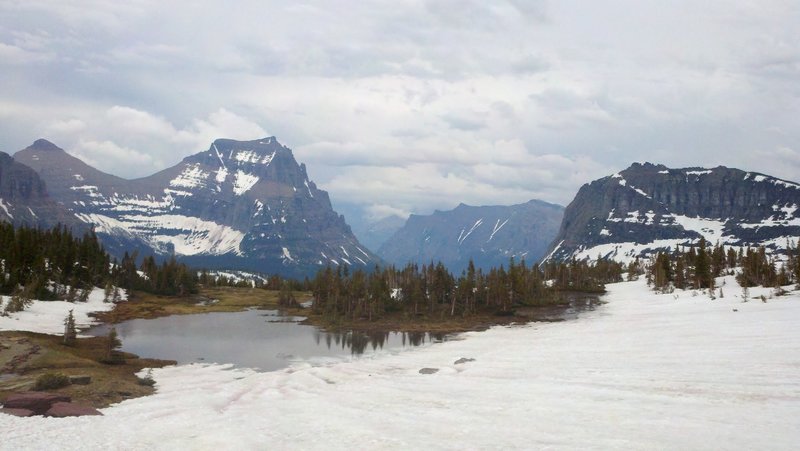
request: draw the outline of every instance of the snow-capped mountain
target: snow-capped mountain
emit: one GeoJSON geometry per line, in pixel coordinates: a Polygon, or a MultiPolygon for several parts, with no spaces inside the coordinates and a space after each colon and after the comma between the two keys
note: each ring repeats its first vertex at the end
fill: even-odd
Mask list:
{"type": "Polygon", "coordinates": [[[18,161],[33,168],[46,182],[50,195],[83,222],[93,225],[100,238],[113,253],[137,248],[163,255],[174,254],[190,264],[296,275],[306,274],[324,264],[364,266],[376,262],[376,257],[359,244],[342,217],[332,210],[328,195],[308,179],[305,166],[296,162],[290,149],[282,145],[273,137],[252,141],[216,140],[208,150],[188,157],[175,166],[141,179],[127,180],[97,170],[45,140],[39,140],[13,157],[18,161]]]}
{"type": "Polygon", "coordinates": [[[581,259],[609,258],[623,262],[658,251],[696,243],[703,237],[711,244],[722,244],[732,246],[764,246],[771,252],[784,250],[790,241],[796,244],[800,233],[800,184],[757,173],[724,167],[670,169],[662,165],[636,163],[625,170],[584,185],[566,209],[558,236],[552,243],[548,258],[562,260],[574,257],[581,259]]]}
{"type": "Polygon", "coordinates": [[[49,197],[45,184],[36,172],[24,165],[17,162],[6,153],[0,152],[0,220],[30,227],[51,227],[59,223],[69,226],[75,226],[78,222],[68,211],[49,197]]]}
{"type": "Polygon", "coordinates": [[[471,258],[477,267],[487,269],[503,265],[507,266],[512,256],[518,263],[523,259],[530,263],[537,262],[545,253],[548,246],[557,232],[565,208],[537,200],[532,200],[527,203],[509,206],[470,206],[462,204],[452,210],[434,212],[431,216],[411,215],[403,227],[381,246],[378,253],[381,258],[398,265],[414,262],[424,264],[441,260],[450,270],[459,271],[465,268],[471,258]]]}

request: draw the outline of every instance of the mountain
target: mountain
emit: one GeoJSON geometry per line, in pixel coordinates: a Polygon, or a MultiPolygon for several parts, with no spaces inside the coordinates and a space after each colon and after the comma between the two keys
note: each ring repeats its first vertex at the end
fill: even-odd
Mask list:
{"type": "Polygon", "coordinates": [[[352,225],[353,231],[360,241],[370,249],[378,249],[391,237],[402,228],[406,221],[406,219],[393,215],[371,222],[364,222],[357,225],[355,224],[352,225]]]}
{"type": "Polygon", "coordinates": [[[411,215],[402,228],[380,247],[377,254],[387,261],[400,266],[412,261],[423,265],[440,259],[450,270],[459,271],[465,268],[471,258],[477,267],[486,269],[503,265],[507,266],[512,256],[518,262],[524,259],[530,263],[537,262],[545,253],[549,244],[556,235],[563,213],[563,207],[537,200],[532,200],[527,203],[509,206],[469,206],[462,204],[450,211],[437,211],[428,216],[411,215]]]}
{"type": "Polygon", "coordinates": [[[126,180],[97,170],[45,140],[40,140],[13,156],[17,161],[31,167],[46,181],[50,195],[83,222],[93,225],[101,240],[112,253],[135,249],[164,256],[173,254],[190,264],[199,266],[257,271],[295,276],[309,274],[324,264],[344,264],[365,267],[379,260],[360,245],[343,218],[332,209],[328,195],[309,180],[305,165],[297,163],[290,149],[281,144],[273,137],[253,141],[215,140],[206,151],[187,157],[178,164],[150,176],[133,180],[126,180]]]}
{"type": "Polygon", "coordinates": [[[49,228],[60,223],[69,226],[76,226],[78,222],[67,210],[52,200],[48,194],[45,184],[37,173],[30,168],[17,162],[8,154],[0,152],[0,221],[10,222],[18,226],[39,227],[49,228]]]}
{"type": "Polygon", "coordinates": [[[548,257],[559,260],[575,257],[579,259],[594,259],[599,256],[626,262],[638,256],[698,242],[702,236],[711,244],[723,244],[733,246],[764,246],[772,252],[786,249],[788,239],[796,243],[800,233],[800,216],[796,214],[800,201],[800,184],[757,173],[724,167],[671,169],[661,165],[635,163],[625,170],[584,185],[564,211],[564,218],[557,237],[553,242],[548,257]]]}

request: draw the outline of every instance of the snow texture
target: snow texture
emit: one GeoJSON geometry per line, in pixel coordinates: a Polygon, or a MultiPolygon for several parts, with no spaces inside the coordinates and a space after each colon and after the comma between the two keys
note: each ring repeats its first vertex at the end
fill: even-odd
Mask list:
{"type": "Polygon", "coordinates": [[[238,196],[242,195],[249,190],[259,181],[259,177],[251,174],[246,173],[238,169],[235,175],[233,189],[234,193],[238,196]]]}
{"type": "MultiPolygon", "coordinates": [[[[25,331],[58,335],[63,335],[64,329],[64,321],[71,309],[78,328],[86,328],[96,323],[94,319],[87,315],[91,312],[109,311],[113,308],[115,304],[103,302],[104,296],[104,290],[100,288],[94,288],[90,294],[87,303],[78,302],[72,303],[64,301],[34,301],[31,306],[20,312],[12,313],[8,316],[0,316],[0,331],[9,330],[25,331]]],[[[10,300],[10,296],[1,296],[4,306],[10,300]]],[[[123,301],[128,298],[124,291],[120,289],[123,301]]],[[[1,449],[4,443],[0,443],[1,449]]]]}
{"type": "Polygon", "coordinates": [[[2,198],[0,198],[0,206],[8,218],[13,219],[13,217],[8,208],[9,206],[4,202],[2,198]]]}
{"type": "MultiPolygon", "coordinates": [[[[463,335],[463,339],[412,350],[385,352],[364,358],[324,363],[298,362],[288,369],[267,373],[221,365],[197,364],[154,370],[158,393],[103,409],[104,416],[72,418],[21,418],[0,414],[1,449],[578,449],[796,449],[800,436],[800,381],[797,377],[797,357],[800,353],[800,294],[743,304],[732,278],[724,280],[725,298],[714,300],[687,292],[654,294],[641,281],[610,285],[606,305],[566,322],[503,327],[463,335]],[[438,368],[436,374],[419,374],[420,368],[438,368]],[[476,359],[466,363],[454,363],[463,357],[476,359]]],[[[753,296],[769,290],[753,289],[753,296]]]]}

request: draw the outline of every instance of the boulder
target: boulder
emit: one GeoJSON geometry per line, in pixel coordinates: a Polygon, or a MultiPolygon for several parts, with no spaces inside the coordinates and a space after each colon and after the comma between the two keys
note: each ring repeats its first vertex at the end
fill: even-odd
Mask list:
{"type": "Polygon", "coordinates": [[[27,409],[9,408],[0,408],[0,413],[5,414],[21,417],[28,417],[34,415],[33,411],[27,409]]]}
{"type": "Polygon", "coordinates": [[[98,415],[102,416],[102,413],[93,407],[67,402],[55,402],[52,406],[45,414],[45,416],[58,418],[69,417],[94,415],[98,415]]]}
{"type": "Polygon", "coordinates": [[[87,385],[91,383],[91,376],[83,375],[78,375],[74,376],[69,376],[70,383],[74,385],[87,385]]]}
{"type": "Polygon", "coordinates": [[[71,398],[65,395],[52,393],[40,392],[24,392],[11,395],[3,402],[3,407],[9,409],[26,409],[31,411],[37,415],[41,415],[48,411],[52,405],[58,402],[70,402],[71,398]]]}

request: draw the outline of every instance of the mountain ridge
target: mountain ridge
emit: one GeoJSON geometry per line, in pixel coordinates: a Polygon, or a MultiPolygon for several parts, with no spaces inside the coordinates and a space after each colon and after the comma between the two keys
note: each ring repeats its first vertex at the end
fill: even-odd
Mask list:
{"type": "Polygon", "coordinates": [[[787,245],[785,241],[800,237],[800,218],[794,215],[800,203],[800,184],[759,173],[721,166],[713,168],[692,167],[672,169],[662,165],[634,163],[624,170],[583,185],[567,208],[558,235],[551,245],[547,258],[562,260],[571,258],[594,259],[598,256],[624,261],[681,245],[693,245],[703,237],[710,243],[742,247],[763,245],[773,252],[782,252],[787,245]]]}
{"type": "Polygon", "coordinates": [[[45,140],[38,140],[31,146],[16,153],[15,160],[30,166],[47,180],[51,196],[84,223],[92,225],[113,254],[130,249],[150,250],[163,256],[175,254],[188,262],[206,266],[280,273],[295,276],[308,274],[320,266],[345,264],[363,268],[379,259],[360,245],[342,216],[333,211],[327,192],[318,189],[308,177],[305,165],[297,163],[291,150],[273,136],[249,141],[217,139],[206,150],[186,157],[177,164],[148,176],[129,180],[99,171],[45,140]]]}
{"type": "Polygon", "coordinates": [[[429,215],[411,215],[403,227],[379,248],[378,255],[389,262],[400,265],[408,263],[426,264],[440,259],[450,270],[460,271],[465,268],[471,258],[476,267],[484,269],[506,265],[512,257],[519,261],[524,260],[533,263],[543,256],[552,238],[556,235],[564,207],[535,199],[521,204],[511,205],[473,206],[461,203],[452,210],[437,210],[429,215]]]}

